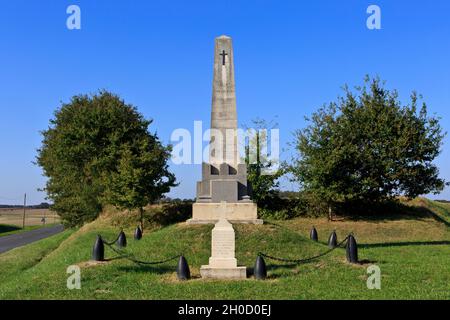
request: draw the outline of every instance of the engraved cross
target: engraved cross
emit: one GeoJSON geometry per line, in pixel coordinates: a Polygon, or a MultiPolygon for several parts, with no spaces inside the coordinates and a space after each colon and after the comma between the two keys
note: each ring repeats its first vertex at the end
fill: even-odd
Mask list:
{"type": "Polygon", "coordinates": [[[225,56],[228,55],[225,51],[224,49],[221,54],[218,54],[222,56],[222,64],[225,65],[225,56]]]}

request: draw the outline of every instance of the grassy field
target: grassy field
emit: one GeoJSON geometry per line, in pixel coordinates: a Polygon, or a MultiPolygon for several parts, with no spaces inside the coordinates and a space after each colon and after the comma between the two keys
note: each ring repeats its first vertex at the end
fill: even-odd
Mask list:
{"type": "MultiPolygon", "coordinates": [[[[41,220],[45,217],[47,224],[51,224],[58,223],[60,220],[59,216],[55,213],[47,209],[27,209],[25,217],[25,226],[35,226],[43,224],[41,220]]],[[[0,208],[0,225],[5,225],[22,227],[23,219],[23,209],[10,209],[0,208]]]]}
{"type": "Polygon", "coordinates": [[[236,255],[239,264],[252,268],[258,251],[287,258],[307,257],[327,250],[326,242],[329,232],[335,229],[340,240],[353,230],[359,246],[360,266],[346,263],[344,249],[337,249],[327,256],[307,264],[285,264],[267,260],[269,278],[263,282],[250,278],[244,281],[205,281],[199,278],[199,266],[207,264],[210,253],[210,233],[213,226],[189,226],[182,223],[147,231],[141,241],[132,240],[133,227],[129,226],[125,228],[129,244],[125,251],[142,260],[160,260],[183,252],[189,263],[193,279],[185,282],[178,282],[175,272],[176,261],[154,266],[140,266],[123,259],[114,259],[118,255],[110,249],[106,248],[106,258],[112,259],[103,263],[89,263],[92,247],[96,236],[99,232],[108,240],[115,239],[119,227],[111,227],[110,217],[104,217],[75,231],[70,230],[58,235],[24,247],[15,249],[0,255],[0,299],[219,299],[450,299],[450,205],[420,199],[410,204],[415,209],[411,215],[402,217],[388,214],[379,219],[348,220],[329,222],[325,219],[312,219],[300,218],[289,221],[273,221],[262,226],[246,225],[236,225],[236,255]],[[366,285],[367,267],[372,264],[379,265],[382,275],[381,290],[369,290],[366,285]],[[70,290],[66,288],[67,267],[73,264],[79,265],[81,269],[81,290],[70,290]],[[308,240],[309,230],[313,224],[319,232],[319,244],[308,240]]]}

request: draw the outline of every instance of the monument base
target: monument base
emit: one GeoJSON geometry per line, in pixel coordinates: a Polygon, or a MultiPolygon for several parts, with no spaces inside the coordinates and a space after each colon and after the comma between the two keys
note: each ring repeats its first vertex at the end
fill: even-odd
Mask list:
{"type": "Polygon", "coordinates": [[[233,280],[231,279],[241,280],[247,278],[247,271],[245,266],[239,267],[226,268],[210,267],[209,265],[201,266],[200,271],[202,278],[209,279],[228,279],[233,280]]]}
{"type": "Polygon", "coordinates": [[[263,220],[257,218],[257,205],[252,202],[225,203],[207,203],[197,202],[193,204],[193,214],[192,219],[187,220],[187,224],[215,224],[220,218],[221,212],[225,209],[225,218],[231,223],[263,224],[263,220]]]}

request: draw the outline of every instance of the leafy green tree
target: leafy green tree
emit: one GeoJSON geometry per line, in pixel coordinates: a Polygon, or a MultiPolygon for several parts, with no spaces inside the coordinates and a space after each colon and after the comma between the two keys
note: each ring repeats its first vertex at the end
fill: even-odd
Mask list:
{"type": "Polygon", "coordinates": [[[279,185],[278,179],[283,175],[283,170],[280,166],[280,162],[276,163],[268,158],[268,156],[262,152],[264,146],[268,146],[268,135],[267,131],[275,127],[276,124],[260,119],[256,119],[252,121],[252,128],[247,128],[247,130],[251,130],[254,134],[250,136],[250,140],[246,146],[247,178],[250,184],[252,193],[252,197],[257,203],[259,207],[266,207],[271,200],[276,196],[279,185]]]}
{"type": "Polygon", "coordinates": [[[148,136],[144,136],[142,141],[138,143],[138,150],[133,151],[128,144],[123,146],[120,155],[120,159],[116,171],[110,173],[105,176],[106,186],[105,198],[107,203],[110,203],[121,209],[126,209],[130,210],[138,208],[140,213],[140,221],[141,229],[144,230],[144,206],[161,198],[161,195],[170,191],[170,187],[175,185],[175,177],[168,170],[167,162],[169,155],[168,150],[161,147],[158,141],[152,137],[148,136]]]}
{"type": "Polygon", "coordinates": [[[445,181],[439,178],[439,171],[432,161],[439,155],[444,135],[438,118],[428,116],[426,103],[423,103],[418,111],[418,96],[413,91],[410,104],[403,106],[399,101],[397,92],[387,90],[378,78],[372,79],[367,77],[362,87],[357,87],[355,93],[345,87],[345,95],[327,106],[322,107],[308,120],[310,124],[304,129],[296,131],[294,144],[298,153],[291,166],[291,171],[304,190],[323,200],[326,204],[347,203],[354,201],[377,202],[403,195],[413,198],[419,195],[429,193],[439,193],[446,185],[445,181]]]}
{"type": "Polygon", "coordinates": [[[170,155],[170,148],[162,145],[155,134],[149,133],[148,128],[152,121],[144,119],[134,106],[126,104],[116,95],[105,91],[101,91],[93,96],[83,95],[74,96],[69,103],[63,105],[56,111],[48,129],[42,132],[43,137],[42,146],[38,149],[37,164],[41,166],[45,175],[48,179],[44,189],[53,203],[53,209],[57,211],[66,226],[76,226],[95,219],[106,204],[112,204],[119,207],[138,208],[159,197],[175,184],[175,177],[168,171],[166,163],[170,155]]]}

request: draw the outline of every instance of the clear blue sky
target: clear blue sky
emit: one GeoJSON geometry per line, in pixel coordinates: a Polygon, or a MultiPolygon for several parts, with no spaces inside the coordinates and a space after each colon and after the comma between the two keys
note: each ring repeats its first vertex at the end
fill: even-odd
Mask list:
{"type": "MultiPolygon", "coordinates": [[[[304,118],[323,104],[336,98],[343,84],[356,85],[361,83],[365,74],[378,75],[387,82],[387,87],[399,89],[402,101],[406,102],[412,89],[422,93],[432,112],[442,116],[442,126],[450,132],[450,0],[418,1],[405,0],[385,1],[342,0],[316,1],[266,1],[262,0],[230,1],[139,1],[73,0],[9,1],[1,0],[0,7],[0,203],[19,203],[23,193],[28,192],[30,203],[40,203],[46,195],[35,190],[44,186],[45,180],[40,169],[32,164],[41,140],[39,131],[46,128],[54,110],[74,94],[94,92],[101,88],[111,90],[138,107],[145,116],[155,120],[152,128],[165,143],[169,142],[171,132],[176,128],[192,129],[194,120],[202,120],[209,125],[214,38],[222,34],[233,37],[235,59],[239,124],[247,123],[257,116],[267,119],[278,119],[282,146],[292,140],[292,131],[305,126],[304,118]],[[382,30],[366,29],[366,9],[371,4],[380,5],[382,14],[382,30]],[[66,9],[71,3],[81,7],[82,30],[67,30],[66,25],[66,9]]],[[[171,196],[194,197],[195,182],[200,178],[200,167],[187,166],[171,166],[182,184],[171,192],[171,196]]],[[[437,161],[443,177],[450,180],[449,138],[446,138],[442,154],[437,161]]],[[[450,199],[450,189],[437,197],[450,199]]]]}

